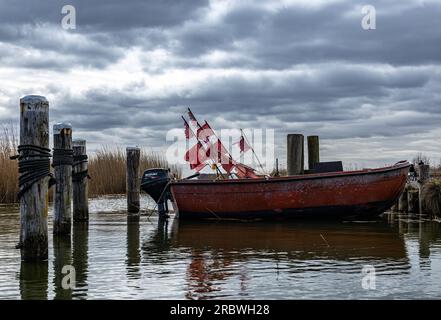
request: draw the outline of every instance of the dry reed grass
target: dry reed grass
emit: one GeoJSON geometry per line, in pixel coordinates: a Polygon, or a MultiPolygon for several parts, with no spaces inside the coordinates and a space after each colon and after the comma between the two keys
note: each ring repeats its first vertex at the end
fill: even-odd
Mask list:
{"type": "Polygon", "coordinates": [[[4,125],[0,127],[0,203],[12,203],[17,202],[18,182],[18,170],[17,161],[10,160],[9,157],[16,154],[16,150],[18,143],[16,129],[13,125],[4,125]]]}
{"type": "MultiPolygon", "coordinates": [[[[121,194],[125,193],[126,187],[126,151],[120,148],[112,148],[104,146],[93,155],[89,160],[89,174],[92,178],[89,182],[89,195],[94,196],[112,194],[121,194]]],[[[141,152],[140,171],[141,169],[140,175],[145,169],[158,167],[165,168],[170,168],[173,173],[178,177],[182,176],[179,168],[175,166],[170,166],[166,160],[161,156],[155,153],[142,150],[141,152]]]]}
{"type": "Polygon", "coordinates": [[[432,180],[425,184],[422,190],[422,201],[425,209],[432,217],[436,217],[441,218],[441,180],[432,180]]]}

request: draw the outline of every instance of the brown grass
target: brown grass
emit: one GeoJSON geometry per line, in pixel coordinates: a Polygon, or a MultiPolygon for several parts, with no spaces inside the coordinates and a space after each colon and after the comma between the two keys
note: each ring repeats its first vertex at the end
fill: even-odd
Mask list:
{"type": "Polygon", "coordinates": [[[0,126],[0,203],[13,203],[17,201],[18,183],[18,170],[17,161],[10,160],[9,157],[16,154],[17,140],[16,128],[12,125],[0,126]]]}
{"type": "Polygon", "coordinates": [[[422,192],[422,200],[425,210],[433,217],[441,217],[441,180],[432,180],[424,185],[422,192]]]}
{"type": "MultiPolygon", "coordinates": [[[[93,155],[89,160],[89,174],[92,178],[89,182],[89,195],[94,196],[112,194],[123,194],[126,190],[126,153],[124,149],[116,148],[103,147],[93,155]]],[[[170,168],[173,173],[178,177],[181,177],[181,170],[175,166],[170,166],[166,160],[158,154],[144,150],[141,151],[140,175],[145,169],[158,167],[163,168],[170,168]]]]}

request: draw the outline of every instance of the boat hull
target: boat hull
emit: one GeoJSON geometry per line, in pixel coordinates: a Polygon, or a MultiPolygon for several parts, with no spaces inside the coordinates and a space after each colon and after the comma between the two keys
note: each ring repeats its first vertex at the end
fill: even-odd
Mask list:
{"type": "Polygon", "coordinates": [[[180,219],[235,219],[268,218],[274,219],[285,218],[312,217],[325,217],[366,216],[379,215],[389,208],[397,199],[403,190],[407,179],[409,164],[405,162],[390,167],[377,169],[284,177],[265,179],[247,179],[208,181],[195,180],[191,181],[180,181],[171,183],[170,188],[173,195],[175,208],[180,219]]]}

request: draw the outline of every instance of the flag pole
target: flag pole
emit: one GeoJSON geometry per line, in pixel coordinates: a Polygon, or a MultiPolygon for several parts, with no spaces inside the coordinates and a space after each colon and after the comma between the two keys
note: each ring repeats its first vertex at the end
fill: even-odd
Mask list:
{"type": "Polygon", "coordinates": [[[250,143],[248,139],[243,131],[243,129],[240,129],[241,133],[241,134],[245,139],[247,143],[251,149],[253,154],[257,160],[259,165],[262,170],[262,171],[266,176],[267,174],[262,165],[260,161],[260,160],[255,152],[253,147],[250,143]]]}

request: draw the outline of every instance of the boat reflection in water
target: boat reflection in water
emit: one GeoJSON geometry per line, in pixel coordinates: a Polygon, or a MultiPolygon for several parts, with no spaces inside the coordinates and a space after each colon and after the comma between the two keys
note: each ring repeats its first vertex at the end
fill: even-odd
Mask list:
{"type": "Polygon", "coordinates": [[[303,222],[299,223],[245,223],[235,222],[209,223],[180,221],[176,219],[172,225],[171,243],[172,247],[187,248],[191,251],[191,261],[188,266],[187,274],[188,288],[185,298],[196,299],[212,297],[214,292],[216,297],[222,297],[222,284],[228,278],[235,278],[236,286],[246,296],[249,275],[254,271],[261,272],[263,267],[277,276],[280,270],[293,276],[305,274],[312,277],[328,272],[360,274],[364,264],[374,265],[380,273],[384,268],[391,272],[407,273],[410,267],[406,252],[404,239],[400,235],[397,228],[381,221],[361,223],[340,223],[336,222],[324,223],[303,222]]]}

